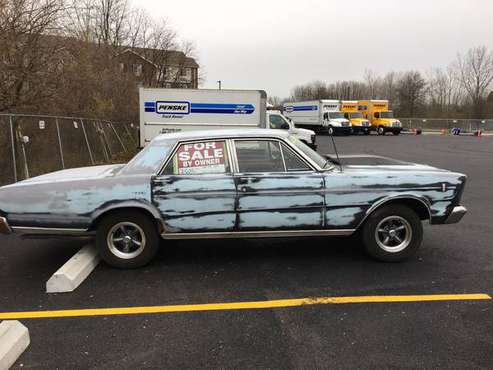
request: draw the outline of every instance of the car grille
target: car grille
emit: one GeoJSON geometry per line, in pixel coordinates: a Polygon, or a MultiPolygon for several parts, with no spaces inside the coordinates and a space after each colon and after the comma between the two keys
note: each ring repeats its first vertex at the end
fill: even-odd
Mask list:
{"type": "Polygon", "coordinates": [[[345,122],[341,123],[341,126],[344,127],[348,127],[349,125],[349,123],[348,122],[345,122]]]}

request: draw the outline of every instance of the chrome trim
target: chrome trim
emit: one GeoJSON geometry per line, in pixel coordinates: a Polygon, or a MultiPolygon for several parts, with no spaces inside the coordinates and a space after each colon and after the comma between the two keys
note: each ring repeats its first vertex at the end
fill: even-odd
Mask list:
{"type": "Polygon", "coordinates": [[[55,228],[33,227],[12,227],[13,232],[20,234],[48,235],[57,235],[76,236],[91,235],[94,234],[86,229],[64,228],[55,228]]]}
{"type": "Polygon", "coordinates": [[[254,231],[210,232],[188,233],[162,233],[161,236],[164,239],[205,239],[228,238],[262,238],[260,237],[268,238],[279,237],[326,236],[347,236],[354,233],[356,229],[343,229],[321,230],[317,229],[315,230],[291,230],[269,231],[254,231]]]}
{"type": "Polygon", "coordinates": [[[462,218],[467,212],[467,208],[463,206],[459,205],[461,206],[455,206],[450,214],[447,218],[444,223],[447,224],[451,224],[459,222],[462,218]]]}
{"type": "Polygon", "coordinates": [[[0,234],[11,234],[12,232],[12,230],[8,223],[7,219],[3,217],[0,217],[0,234]]]}

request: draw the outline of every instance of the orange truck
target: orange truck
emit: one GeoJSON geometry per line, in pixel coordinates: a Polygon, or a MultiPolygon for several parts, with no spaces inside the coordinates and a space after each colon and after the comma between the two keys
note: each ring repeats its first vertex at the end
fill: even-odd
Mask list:
{"type": "Polygon", "coordinates": [[[363,117],[369,120],[371,124],[371,129],[376,131],[380,135],[385,135],[388,131],[395,135],[399,135],[402,130],[402,125],[400,121],[394,117],[393,112],[389,108],[389,104],[388,100],[362,100],[358,102],[358,110],[362,113],[363,117]]]}
{"type": "Polygon", "coordinates": [[[352,128],[352,132],[355,134],[361,133],[361,132],[367,135],[370,133],[371,127],[369,120],[363,117],[363,113],[358,110],[358,101],[351,100],[353,101],[347,101],[341,101],[340,109],[343,113],[345,118],[349,120],[351,124],[352,128]]]}

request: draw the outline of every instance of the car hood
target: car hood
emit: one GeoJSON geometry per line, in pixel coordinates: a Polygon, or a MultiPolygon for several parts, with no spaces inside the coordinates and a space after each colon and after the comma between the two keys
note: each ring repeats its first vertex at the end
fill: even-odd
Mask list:
{"type": "Polygon", "coordinates": [[[355,155],[339,155],[339,162],[334,155],[328,155],[327,158],[338,165],[342,165],[343,169],[349,171],[365,171],[365,172],[373,170],[380,171],[384,170],[387,171],[409,172],[413,171],[436,172],[448,172],[448,170],[441,169],[427,165],[403,161],[391,158],[380,156],[361,154],[357,154],[355,155]]]}
{"type": "Polygon", "coordinates": [[[21,181],[15,184],[5,186],[4,188],[25,186],[30,185],[53,182],[60,182],[78,180],[83,180],[100,178],[111,177],[115,175],[124,165],[122,164],[116,164],[112,165],[108,165],[84,167],[62,170],[46,174],[21,181]]]}

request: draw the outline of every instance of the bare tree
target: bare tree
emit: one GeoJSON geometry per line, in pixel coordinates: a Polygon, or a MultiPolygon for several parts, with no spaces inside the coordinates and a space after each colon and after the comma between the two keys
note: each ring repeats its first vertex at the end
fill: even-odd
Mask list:
{"type": "Polygon", "coordinates": [[[458,54],[456,62],[456,66],[460,80],[462,86],[466,92],[473,106],[473,113],[476,118],[482,118],[484,101],[487,91],[493,80],[493,53],[489,51],[485,46],[479,46],[468,50],[465,54],[458,54]]]}
{"type": "Polygon", "coordinates": [[[62,0],[1,0],[0,10],[0,111],[13,110],[20,106],[39,107],[54,94],[59,82],[57,78],[62,62],[63,45],[59,43],[56,35],[58,31],[58,22],[63,9],[62,0]]]}
{"type": "Polygon", "coordinates": [[[399,81],[397,89],[397,93],[399,105],[399,113],[413,118],[417,110],[424,102],[426,82],[419,71],[408,71],[403,74],[399,81]]]}

